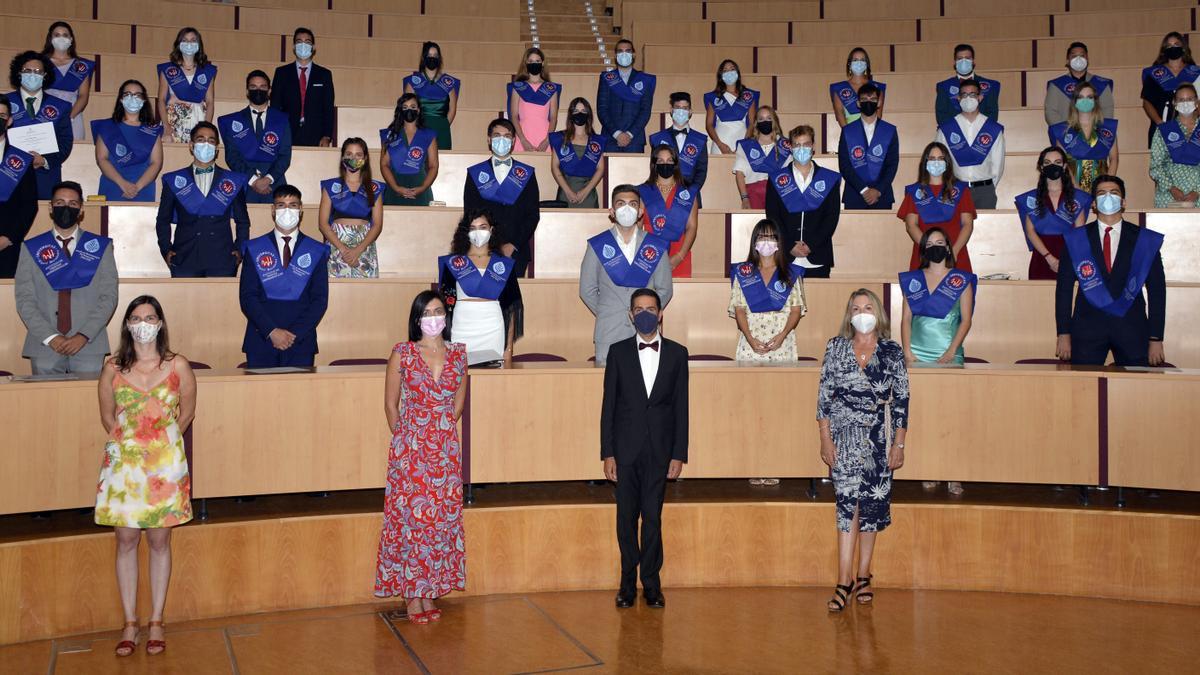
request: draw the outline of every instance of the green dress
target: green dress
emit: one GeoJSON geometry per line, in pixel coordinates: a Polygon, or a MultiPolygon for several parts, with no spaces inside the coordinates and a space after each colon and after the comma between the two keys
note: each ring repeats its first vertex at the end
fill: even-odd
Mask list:
{"type": "MultiPolygon", "coordinates": [[[[384,204],[390,206],[428,206],[433,200],[432,187],[428,188],[413,199],[404,198],[392,190],[390,186],[386,186],[384,196],[384,204]]],[[[402,187],[419,187],[424,181],[427,175],[427,170],[423,169],[415,174],[393,174],[395,181],[402,187]]]]}
{"type": "Polygon", "coordinates": [[[424,126],[435,131],[437,135],[438,150],[452,150],[452,138],[450,124],[448,117],[450,99],[446,97],[441,99],[418,98],[423,115],[424,126]]]}
{"type": "MultiPolygon", "coordinates": [[[[919,362],[936,362],[945,352],[953,340],[961,323],[961,300],[958,300],[944,318],[939,319],[914,314],[912,318],[912,332],[910,340],[911,351],[919,362]]],[[[961,344],[955,353],[952,364],[964,364],[964,351],[961,344]]]]}
{"type": "MultiPolygon", "coordinates": [[[[1194,166],[1177,163],[1173,161],[1160,132],[1156,131],[1153,136],[1150,149],[1151,153],[1149,172],[1156,185],[1155,192],[1155,208],[1166,208],[1176,201],[1170,192],[1170,187],[1176,187],[1186,194],[1190,192],[1200,192],[1200,165],[1194,166]]],[[[1183,132],[1189,140],[1196,130],[1195,126],[1191,133],[1183,132]]]]}

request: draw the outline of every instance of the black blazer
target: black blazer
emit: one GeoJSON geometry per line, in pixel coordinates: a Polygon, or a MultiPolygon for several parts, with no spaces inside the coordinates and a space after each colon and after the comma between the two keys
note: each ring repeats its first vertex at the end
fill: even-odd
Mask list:
{"type": "Polygon", "coordinates": [[[299,80],[295,61],[276,68],[271,89],[271,107],[284,111],[288,115],[292,134],[292,145],[316,147],[323,136],[334,142],[336,117],[334,84],[331,71],[311,61],[307,79],[307,91],[302,112],[300,102],[299,80]],[[305,124],[299,123],[302,115],[305,124]]]}
{"type": "MultiPolygon", "coordinates": [[[[820,206],[813,211],[790,213],[787,209],[774,186],[768,185],[766,189],[765,215],[779,226],[783,234],[782,249],[791,258],[791,249],[801,238],[801,233],[803,229],[803,240],[810,248],[809,261],[817,265],[834,266],[834,259],[832,239],[839,223],[841,207],[839,191],[836,187],[829,192],[820,206]]],[[[785,170],[792,171],[790,164],[785,170]]]]}
{"type": "MultiPolygon", "coordinates": [[[[1163,339],[1165,323],[1166,287],[1164,270],[1160,252],[1153,261],[1145,285],[1150,308],[1140,293],[1124,316],[1119,318],[1092,306],[1080,290],[1075,292],[1074,309],[1072,313],[1072,294],[1077,283],[1074,264],[1068,248],[1064,247],[1060,258],[1056,289],[1056,313],[1057,333],[1062,336],[1077,330],[1084,332],[1096,329],[1111,322],[1118,322],[1145,332],[1145,339],[1159,341],[1163,339]]],[[[1133,249],[1142,229],[1133,223],[1123,221],[1116,256],[1111,274],[1105,269],[1098,221],[1093,221],[1085,226],[1092,252],[1108,290],[1115,298],[1121,293],[1129,275],[1133,249]]]]}
{"type": "Polygon", "coordinates": [[[473,181],[469,176],[465,178],[464,191],[464,212],[476,209],[487,209],[494,218],[495,232],[501,243],[512,244],[516,249],[513,256],[516,276],[523,276],[532,258],[532,238],[540,220],[540,196],[538,183],[532,181],[527,184],[513,204],[509,205],[484,199],[473,181]]]}
{"type": "Polygon", "coordinates": [[[13,278],[18,264],[20,248],[33,223],[39,208],[37,182],[34,169],[28,167],[7,201],[0,202],[0,235],[11,241],[11,246],[0,251],[0,278],[13,278]]]}
{"type": "Polygon", "coordinates": [[[619,465],[631,465],[642,452],[650,452],[654,464],[665,465],[671,460],[688,461],[688,350],[682,345],[662,337],[659,368],[651,394],[647,397],[638,354],[637,336],[615,343],[610,348],[605,369],[601,424],[601,459],[614,457],[619,465]]]}

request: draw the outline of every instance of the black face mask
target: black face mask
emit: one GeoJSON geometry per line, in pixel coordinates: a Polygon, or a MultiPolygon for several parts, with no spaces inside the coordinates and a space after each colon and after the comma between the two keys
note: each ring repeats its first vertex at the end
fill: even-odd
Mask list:
{"type": "Polygon", "coordinates": [[[439,68],[441,61],[439,57],[427,56],[423,60],[423,64],[426,70],[435,71],[439,68]]]}
{"type": "Polygon", "coordinates": [[[773,122],[770,120],[761,120],[756,123],[756,129],[759,133],[764,135],[771,134],[774,129],[773,122]]]}
{"type": "Polygon", "coordinates": [[[266,90],[256,89],[248,90],[248,99],[250,103],[256,106],[260,106],[266,103],[269,99],[269,92],[266,90]]]}
{"type": "Polygon", "coordinates": [[[879,104],[875,101],[860,101],[858,105],[860,112],[865,116],[873,116],[878,110],[879,104]]]}
{"type": "Polygon", "coordinates": [[[933,245],[925,248],[925,258],[932,263],[941,263],[947,259],[949,255],[949,251],[947,247],[940,245],[933,245]]]}
{"type": "Polygon", "coordinates": [[[543,69],[543,63],[528,63],[526,66],[527,71],[530,75],[534,75],[536,76],[541,74],[543,69]]]}
{"type": "Polygon", "coordinates": [[[61,229],[68,229],[75,226],[81,210],[80,208],[64,205],[52,206],[51,215],[52,220],[57,227],[61,229]]]}
{"type": "Polygon", "coordinates": [[[655,169],[658,176],[665,179],[673,176],[675,172],[675,163],[659,163],[655,165],[655,169]]]}
{"type": "Polygon", "coordinates": [[[413,109],[403,109],[401,112],[401,116],[403,121],[410,123],[416,122],[420,114],[419,110],[413,109]]]}
{"type": "Polygon", "coordinates": [[[584,112],[576,112],[571,114],[571,119],[572,123],[577,126],[582,126],[586,125],[589,117],[588,113],[584,112]]]}
{"type": "Polygon", "coordinates": [[[1180,46],[1170,46],[1164,52],[1166,57],[1171,60],[1174,60],[1182,58],[1184,54],[1184,49],[1180,46]]]}
{"type": "Polygon", "coordinates": [[[1062,165],[1054,164],[1050,164],[1042,167],[1041,172],[1044,177],[1049,180],[1057,180],[1061,179],[1064,173],[1064,168],[1062,165]]]}

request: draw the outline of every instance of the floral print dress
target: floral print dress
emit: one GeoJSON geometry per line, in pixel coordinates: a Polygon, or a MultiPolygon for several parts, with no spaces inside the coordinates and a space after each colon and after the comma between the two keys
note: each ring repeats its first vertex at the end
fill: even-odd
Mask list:
{"type": "Polygon", "coordinates": [[[173,370],[165,380],[147,392],[137,388],[118,371],[113,380],[114,398],[119,411],[116,424],[105,447],[95,505],[95,522],[99,525],[146,529],[172,527],[192,520],[190,479],[181,431],[177,423],[180,403],[180,380],[173,370]]]}
{"type": "Polygon", "coordinates": [[[461,451],[454,414],[456,392],[464,383],[466,372],[466,349],[462,343],[449,343],[442,372],[435,377],[412,341],[396,344],[394,351],[400,353],[402,384],[400,417],[390,446],[383,526],[379,545],[374,595],[378,597],[437,598],[455,590],[465,590],[465,546],[462,518],[463,487],[461,473],[461,451]]]}
{"type": "Polygon", "coordinates": [[[836,450],[832,476],[835,487],[837,528],[843,532],[849,532],[857,506],[859,532],[877,532],[890,525],[890,497],[892,474],[886,464],[894,430],[908,427],[909,381],[902,347],[895,341],[881,339],[865,368],[859,368],[851,340],[840,336],[829,340],[822,368],[817,403],[817,420],[828,419],[836,450]]]}
{"type": "MultiPolygon", "coordinates": [[[[794,282],[783,308],[777,311],[754,312],[750,310],[740,283],[735,279],[732,284],[728,315],[732,318],[736,318],[736,311],[739,307],[745,310],[748,324],[751,333],[757,340],[765,342],[781,332],[787,326],[792,307],[800,307],[801,317],[807,313],[803,290],[803,281],[798,279],[794,282]]],[[[798,360],[795,329],[784,338],[781,346],[765,355],[758,355],[750,345],[745,336],[739,330],[735,358],[738,362],[793,362],[798,360]]]]}

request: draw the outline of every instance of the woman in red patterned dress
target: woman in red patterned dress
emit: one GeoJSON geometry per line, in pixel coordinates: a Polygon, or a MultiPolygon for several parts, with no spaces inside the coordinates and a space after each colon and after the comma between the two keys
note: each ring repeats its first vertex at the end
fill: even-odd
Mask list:
{"type": "Polygon", "coordinates": [[[375,591],[377,597],[402,596],[406,601],[409,621],[422,624],[438,620],[442,614],[432,601],[454,590],[465,590],[465,551],[462,518],[461,450],[456,425],[465,405],[466,351],[463,344],[451,343],[445,301],[438,292],[424,291],[415,297],[409,319],[410,341],[396,344],[389,360],[385,388],[385,412],[393,437],[390,448],[383,528],[379,545],[375,591]]]}

